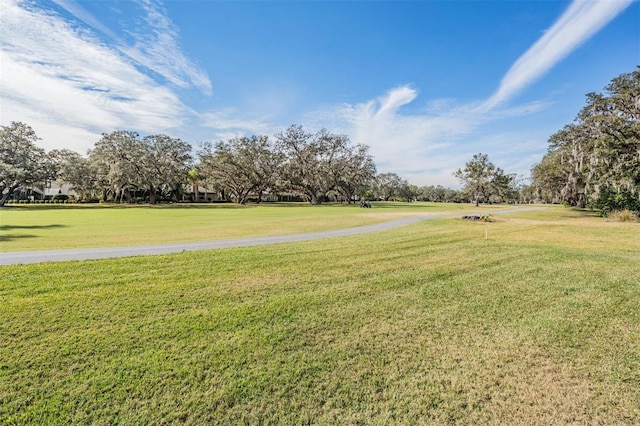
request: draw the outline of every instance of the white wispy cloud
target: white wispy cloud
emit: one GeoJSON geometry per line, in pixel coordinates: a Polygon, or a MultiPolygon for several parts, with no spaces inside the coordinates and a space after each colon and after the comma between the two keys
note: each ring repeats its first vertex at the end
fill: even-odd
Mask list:
{"type": "Polygon", "coordinates": [[[410,86],[398,87],[377,98],[360,104],[335,106],[331,111],[316,112],[309,117],[322,117],[325,126],[338,129],[352,138],[355,142],[369,145],[380,170],[395,172],[417,184],[441,184],[455,186],[459,184],[451,174],[479,150],[489,154],[492,160],[509,172],[527,175],[531,166],[544,151],[549,134],[536,130],[528,134],[494,131],[486,128],[495,122],[534,114],[548,107],[548,102],[540,101],[504,107],[505,102],[540,77],[624,10],[634,0],[574,0],[563,14],[539,40],[511,66],[494,94],[487,99],[461,104],[452,99],[432,100],[424,112],[415,115],[403,113],[403,108],[418,98],[418,91],[410,86]]]}
{"type": "MultiPolygon", "coordinates": [[[[45,9],[34,3],[16,0],[2,0],[2,18],[0,22],[0,34],[3,40],[0,51],[0,89],[2,93],[2,122],[14,120],[28,122],[38,133],[45,129],[47,133],[42,142],[45,148],[64,147],[83,152],[96,141],[101,133],[123,128],[146,132],[159,132],[182,126],[192,114],[171,88],[141,71],[139,65],[116,48],[103,42],[96,34],[69,21],[53,11],[45,9]]],[[[90,23],[93,18],[67,0],[66,5],[90,23]]],[[[148,61],[158,63],[154,58],[148,61]]]]}
{"type": "Polygon", "coordinates": [[[506,101],[548,72],[551,68],[591,37],[628,7],[635,0],[574,0],[562,15],[542,37],[513,64],[502,80],[496,92],[482,104],[481,109],[489,110],[506,101]]]}
{"type": "Polygon", "coordinates": [[[118,46],[122,51],[142,65],[158,73],[177,86],[185,88],[192,84],[203,91],[207,95],[212,95],[212,84],[206,73],[190,61],[183,53],[178,41],[179,33],[178,29],[167,15],[166,11],[160,2],[153,0],[135,0],[145,12],[144,21],[148,24],[141,29],[133,32],[135,36],[135,44],[131,46],[118,46]]]}
{"type": "Polygon", "coordinates": [[[284,129],[274,124],[268,117],[250,117],[242,116],[235,108],[228,108],[218,111],[210,111],[198,114],[200,124],[207,129],[206,140],[222,140],[240,136],[261,134],[270,136],[284,129]]]}
{"type": "Polygon", "coordinates": [[[531,166],[545,149],[548,136],[543,129],[527,134],[493,130],[493,124],[502,120],[511,120],[537,113],[550,105],[546,102],[538,101],[506,107],[496,107],[489,111],[478,108],[482,101],[461,103],[451,99],[433,99],[424,107],[412,108],[418,113],[408,114],[403,109],[418,101],[418,91],[410,86],[399,86],[372,100],[356,104],[344,104],[308,114],[304,121],[314,129],[326,127],[337,133],[348,134],[354,143],[361,143],[369,146],[377,164],[379,172],[395,172],[417,185],[438,184],[455,187],[460,183],[453,176],[453,172],[480,151],[488,153],[493,161],[510,173],[527,175],[531,166]]]}
{"type": "Polygon", "coordinates": [[[119,40],[119,37],[112,31],[104,25],[75,0],[51,0],[60,7],[66,10],[74,16],[95,29],[115,40],[119,40]]]}
{"type": "MultiPolygon", "coordinates": [[[[129,57],[138,65],[146,68],[160,75],[176,86],[186,88],[192,85],[201,90],[206,95],[212,95],[212,85],[208,75],[185,56],[179,43],[179,30],[168,16],[166,11],[160,2],[153,0],[134,0],[143,13],[141,20],[135,21],[135,26],[123,29],[127,34],[132,35],[132,42],[128,42],[103,24],[75,0],[52,0],[58,5],[86,24],[108,36],[114,43],[114,47],[129,57]]],[[[121,22],[122,26],[131,21],[127,20],[121,22]]]]}
{"type": "Polygon", "coordinates": [[[345,104],[323,111],[315,111],[307,115],[304,122],[311,123],[313,128],[328,127],[332,132],[348,134],[354,143],[361,143],[369,146],[380,172],[395,172],[415,183],[422,184],[432,183],[436,178],[442,183],[452,185],[456,182],[451,176],[451,171],[459,162],[456,145],[460,139],[475,129],[479,123],[480,116],[475,110],[475,105],[457,105],[447,102],[447,108],[439,109],[432,107],[428,113],[410,114],[403,113],[402,109],[416,100],[418,96],[417,90],[410,86],[399,86],[375,99],[357,104],[345,104]]]}
{"type": "MultiPolygon", "coordinates": [[[[109,28],[74,0],[52,0],[83,24],[68,19],[36,2],[17,0],[0,0],[2,15],[0,22],[0,90],[2,94],[1,113],[3,123],[13,120],[29,123],[42,138],[44,148],[65,147],[83,152],[98,139],[100,133],[118,129],[129,129],[144,132],[175,132],[191,141],[190,134],[199,133],[200,140],[213,140],[254,133],[273,135],[291,123],[276,123],[299,98],[295,90],[283,94],[282,87],[251,96],[264,108],[253,114],[243,113],[247,108],[223,108],[213,111],[196,112],[183,104],[175,88],[195,88],[211,94],[211,83],[206,73],[189,60],[179,45],[179,30],[169,18],[161,3],[155,0],[135,0],[142,17],[135,22],[141,27],[109,28]]],[[[417,184],[459,185],[451,173],[479,150],[487,152],[494,161],[509,172],[525,173],[545,147],[546,134],[520,135],[492,130],[491,125],[505,119],[529,115],[548,107],[541,101],[505,107],[507,101],[540,77],[631,4],[633,0],[580,1],[576,0],[537,42],[514,63],[493,95],[485,100],[461,103],[453,99],[434,99],[421,106],[417,87],[403,84],[364,102],[336,105],[304,113],[294,119],[312,131],[325,127],[333,132],[347,134],[355,142],[369,145],[381,172],[395,172],[417,184]]],[[[121,25],[135,25],[130,20],[121,25]]]]}

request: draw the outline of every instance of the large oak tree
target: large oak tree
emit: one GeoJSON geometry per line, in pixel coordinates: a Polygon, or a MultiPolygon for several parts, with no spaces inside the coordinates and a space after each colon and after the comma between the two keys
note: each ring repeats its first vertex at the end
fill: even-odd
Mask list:
{"type": "Polygon", "coordinates": [[[43,186],[46,181],[52,179],[52,170],[48,165],[46,151],[36,145],[39,138],[31,127],[21,122],[12,122],[7,126],[0,126],[0,207],[4,206],[7,199],[16,189],[23,186],[28,187],[43,186]]]}
{"type": "Polygon", "coordinates": [[[507,174],[500,168],[495,166],[489,159],[487,154],[480,153],[474,155],[472,159],[466,163],[465,167],[457,170],[454,174],[464,185],[464,190],[471,198],[474,202],[476,207],[482,202],[488,201],[491,196],[498,197],[502,200],[509,198],[510,193],[513,192],[514,175],[507,174]]]}
{"type": "Polygon", "coordinates": [[[539,196],[545,201],[562,201],[572,205],[582,207],[588,205],[598,208],[605,213],[611,210],[627,208],[640,211],[640,68],[633,72],[621,75],[613,79],[605,89],[605,94],[591,93],[587,95],[587,104],[580,112],[575,121],[551,136],[549,143],[549,151],[532,170],[533,184],[539,196]]]}
{"type": "Polygon", "coordinates": [[[215,144],[205,143],[199,152],[200,164],[198,169],[204,179],[211,187],[226,191],[237,203],[242,204],[246,203],[250,195],[255,195],[259,203],[263,192],[275,186],[280,161],[267,136],[262,135],[258,136],[232,138],[226,142],[221,141],[215,144]]]}

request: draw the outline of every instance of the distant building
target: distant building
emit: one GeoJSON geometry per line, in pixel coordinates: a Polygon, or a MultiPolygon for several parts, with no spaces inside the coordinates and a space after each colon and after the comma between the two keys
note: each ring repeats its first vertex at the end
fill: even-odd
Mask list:
{"type": "Polygon", "coordinates": [[[57,195],[65,195],[76,198],[79,197],[77,193],[71,189],[71,185],[65,184],[60,185],[54,182],[44,189],[44,199],[50,199],[57,195]]]}
{"type": "Polygon", "coordinates": [[[65,195],[69,197],[77,197],[78,195],[75,191],[71,190],[71,186],[67,184],[60,185],[56,183],[52,183],[43,189],[30,187],[25,187],[25,186],[16,188],[9,197],[9,200],[28,200],[32,201],[41,200],[49,200],[58,195],[65,195]]]}

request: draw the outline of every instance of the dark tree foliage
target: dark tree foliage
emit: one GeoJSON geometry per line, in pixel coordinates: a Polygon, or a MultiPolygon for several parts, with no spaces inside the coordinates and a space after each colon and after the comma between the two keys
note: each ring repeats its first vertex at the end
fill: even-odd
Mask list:
{"type": "Polygon", "coordinates": [[[303,196],[312,204],[318,204],[332,192],[341,193],[350,203],[354,196],[365,192],[368,182],[372,180],[375,174],[375,166],[366,146],[360,145],[352,148],[347,136],[333,134],[324,129],[314,134],[308,133],[300,126],[292,125],[286,130],[276,135],[276,148],[283,161],[280,176],[280,180],[284,187],[303,196]]]}
{"type": "Polygon", "coordinates": [[[394,199],[399,199],[406,198],[410,191],[408,182],[395,173],[388,172],[386,173],[382,173],[376,176],[374,187],[374,193],[377,198],[386,201],[394,199]]]}
{"type": "Polygon", "coordinates": [[[232,138],[226,142],[221,141],[215,144],[205,143],[199,152],[200,164],[198,170],[204,180],[212,187],[231,195],[236,202],[240,204],[246,203],[250,195],[254,195],[260,203],[264,191],[275,187],[280,163],[279,156],[275,153],[267,135],[232,138]]]}
{"type": "Polygon", "coordinates": [[[505,174],[501,168],[495,166],[489,159],[487,154],[480,153],[474,155],[472,159],[466,163],[465,167],[457,170],[454,174],[464,185],[463,191],[470,196],[477,207],[480,202],[494,201],[508,201],[514,198],[517,191],[514,186],[515,184],[515,176],[511,174],[505,174]]]}
{"type": "Polygon", "coordinates": [[[50,164],[57,179],[61,183],[66,183],[70,184],[72,190],[78,194],[80,200],[87,200],[93,197],[97,189],[96,182],[96,171],[89,160],[76,152],[66,149],[53,150],[48,153],[50,164]]]}
{"type": "Polygon", "coordinates": [[[179,186],[186,182],[191,161],[190,145],[178,139],[163,135],[151,135],[141,139],[136,132],[126,131],[116,131],[109,134],[103,134],[102,138],[95,145],[89,156],[92,166],[96,172],[96,184],[103,194],[103,199],[107,199],[110,194],[115,197],[119,195],[121,199],[125,195],[128,201],[132,201],[132,192],[141,191],[148,196],[150,203],[155,203],[158,195],[171,196],[179,186]]]}
{"type": "MultiPolygon", "coordinates": [[[[200,183],[220,194],[222,199],[230,198],[242,204],[253,198],[259,203],[265,193],[275,194],[284,192],[295,197],[303,197],[314,205],[332,197],[351,202],[363,197],[375,179],[376,167],[367,145],[351,145],[347,136],[333,134],[324,129],[314,134],[306,132],[301,126],[293,126],[278,134],[274,143],[265,135],[235,138],[215,143],[204,143],[198,153],[200,162],[192,165],[191,146],[181,140],[160,134],[141,137],[135,132],[121,130],[103,134],[88,153],[87,157],[66,149],[52,151],[48,153],[34,145],[38,138],[30,127],[21,123],[14,123],[2,128],[2,144],[0,148],[0,189],[2,193],[2,205],[16,187],[44,186],[55,179],[60,183],[68,183],[81,199],[94,199],[97,195],[104,201],[137,201],[144,198],[154,204],[159,197],[175,200],[185,186],[193,189],[197,200],[200,183]]],[[[414,199],[418,189],[401,193],[408,199],[414,199]]]]}
{"type": "Polygon", "coordinates": [[[549,151],[532,170],[533,185],[540,200],[551,202],[565,202],[571,205],[581,207],[590,206],[598,209],[604,214],[612,210],[627,209],[640,211],[640,69],[614,78],[606,88],[604,94],[592,93],[587,94],[587,105],[582,109],[573,123],[566,126],[551,137],[549,141],[549,151]]]}
{"type": "Polygon", "coordinates": [[[9,126],[1,126],[0,135],[0,207],[4,206],[7,199],[18,187],[40,187],[53,178],[52,169],[48,164],[46,152],[35,144],[39,139],[31,127],[21,122],[11,122],[9,126]]]}

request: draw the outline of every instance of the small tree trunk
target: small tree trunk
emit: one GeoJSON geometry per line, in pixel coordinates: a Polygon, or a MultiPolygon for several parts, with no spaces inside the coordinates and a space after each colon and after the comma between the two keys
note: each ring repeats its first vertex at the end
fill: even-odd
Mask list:
{"type": "Polygon", "coordinates": [[[11,191],[8,192],[1,195],[3,196],[0,199],[0,207],[4,207],[6,202],[8,198],[11,193],[11,191]]]}
{"type": "Polygon", "coordinates": [[[156,197],[155,190],[152,185],[150,188],[149,195],[149,200],[151,204],[156,204],[156,197]]]}

